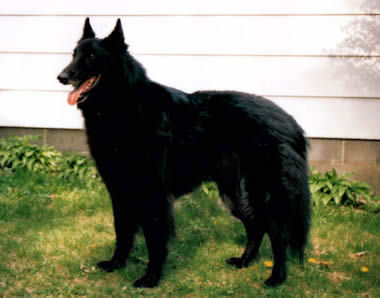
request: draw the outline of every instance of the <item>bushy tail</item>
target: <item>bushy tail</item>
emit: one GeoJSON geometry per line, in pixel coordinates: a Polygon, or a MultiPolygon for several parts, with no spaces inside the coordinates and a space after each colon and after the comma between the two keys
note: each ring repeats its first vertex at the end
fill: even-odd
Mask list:
{"type": "Polygon", "coordinates": [[[301,265],[304,259],[304,250],[308,240],[311,223],[311,207],[309,186],[308,183],[305,183],[303,195],[297,203],[296,214],[293,222],[292,233],[289,244],[291,253],[294,254],[298,254],[301,265]]]}

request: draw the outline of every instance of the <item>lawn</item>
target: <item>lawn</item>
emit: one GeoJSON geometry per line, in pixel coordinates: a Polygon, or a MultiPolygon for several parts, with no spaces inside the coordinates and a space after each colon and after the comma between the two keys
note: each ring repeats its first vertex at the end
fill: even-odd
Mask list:
{"type": "Polygon", "coordinates": [[[283,285],[274,289],[265,288],[262,283],[270,274],[271,269],[266,267],[264,261],[272,261],[269,240],[265,238],[258,262],[245,269],[237,270],[224,263],[227,258],[239,255],[244,247],[245,236],[242,225],[232,218],[215,197],[206,193],[201,189],[180,199],[176,205],[177,237],[171,241],[168,261],[165,267],[163,279],[156,289],[134,289],[131,283],[143,274],[147,261],[146,249],[140,232],[137,237],[135,246],[126,268],[113,273],[105,273],[95,268],[96,262],[112,256],[114,241],[113,220],[111,207],[105,187],[97,180],[89,182],[64,180],[53,175],[33,173],[26,170],[13,172],[1,170],[0,175],[0,296],[55,296],[59,295],[108,296],[137,296],[141,295],[158,296],[220,296],[343,297],[380,297],[380,217],[378,213],[347,207],[323,206],[314,208],[310,243],[306,252],[306,263],[302,266],[290,257],[288,281],[283,285]]]}

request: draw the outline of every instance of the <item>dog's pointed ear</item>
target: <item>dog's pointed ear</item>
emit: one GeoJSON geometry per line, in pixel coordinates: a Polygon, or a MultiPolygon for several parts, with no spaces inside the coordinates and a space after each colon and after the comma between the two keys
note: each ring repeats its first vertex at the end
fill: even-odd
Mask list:
{"type": "Polygon", "coordinates": [[[88,16],[85,21],[84,27],[83,30],[83,34],[80,40],[79,41],[90,38],[94,38],[95,36],[95,34],[91,26],[90,21],[88,16]]]}
{"type": "Polygon", "coordinates": [[[124,40],[124,35],[122,27],[121,20],[118,18],[115,26],[113,30],[110,34],[110,35],[105,38],[104,41],[104,42],[108,44],[112,44],[115,47],[126,50],[128,47],[124,40]]]}

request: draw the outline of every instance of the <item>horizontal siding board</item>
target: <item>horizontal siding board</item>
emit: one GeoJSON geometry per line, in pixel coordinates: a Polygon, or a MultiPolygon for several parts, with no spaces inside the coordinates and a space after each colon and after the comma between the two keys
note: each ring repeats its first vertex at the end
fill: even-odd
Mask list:
{"type": "MultiPolygon", "coordinates": [[[[380,84],[365,85],[369,82],[365,80],[359,81],[355,74],[341,72],[349,69],[344,65],[331,58],[287,57],[206,57],[141,56],[137,58],[143,62],[152,78],[163,83],[190,91],[199,89],[238,90],[260,94],[324,96],[336,96],[375,97],[380,95],[380,84]],[[359,86],[352,83],[360,84],[359,86]]],[[[372,63],[380,63],[380,59],[370,59],[372,63]]],[[[351,59],[344,59],[345,63],[351,59]]]]}
{"type": "Polygon", "coordinates": [[[322,98],[287,98],[269,97],[296,118],[304,129],[309,137],[339,138],[346,139],[380,139],[380,119],[378,116],[380,109],[380,100],[358,99],[322,98]]]}
{"type": "MultiPolygon", "coordinates": [[[[380,108],[380,101],[361,99],[346,99],[328,98],[324,99],[316,98],[283,98],[271,97],[272,100],[281,106],[295,118],[305,130],[307,135],[311,137],[345,138],[352,139],[380,139],[380,130],[376,129],[380,126],[380,121],[378,115],[380,108]]],[[[31,127],[64,128],[73,128],[71,129],[83,128],[83,121],[80,113],[75,107],[67,105],[65,92],[14,92],[4,91],[0,93],[0,126],[31,127]]]]}
{"type": "MultiPolygon", "coordinates": [[[[136,57],[146,68],[149,76],[153,79],[164,84],[189,91],[201,89],[225,89],[238,90],[260,94],[270,94],[294,96],[326,96],[349,97],[379,97],[380,91],[380,84],[375,80],[366,79],[360,80],[361,75],[357,68],[349,69],[349,62],[356,63],[356,59],[346,59],[342,61],[331,58],[289,57],[206,56],[159,56],[144,55],[136,57]]],[[[0,73],[0,89],[65,90],[70,87],[60,85],[56,79],[58,74],[71,59],[70,55],[43,55],[13,54],[0,54],[0,62],[2,69],[0,73]]],[[[380,58],[372,58],[368,63],[380,63],[380,58]]]]}
{"type": "MultiPolygon", "coordinates": [[[[279,55],[348,55],[367,54],[359,47],[353,48],[343,41],[347,38],[346,28],[353,28],[355,22],[362,23],[364,27],[355,27],[358,31],[356,35],[360,35],[360,30],[365,30],[365,26],[374,23],[380,23],[380,16],[327,16],[305,17],[228,17],[126,17],[122,18],[126,39],[135,53],[159,54],[188,54],[279,55]]],[[[3,28],[12,28],[12,30],[1,30],[0,35],[1,39],[0,52],[39,52],[43,53],[56,52],[71,52],[82,32],[84,17],[0,17],[0,21],[3,28]]],[[[102,38],[113,29],[116,17],[93,17],[92,22],[95,32],[102,38]]],[[[371,55],[380,55],[380,48],[372,47],[371,55]]],[[[364,42],[360,47],[367,48],[368,44],[364,42]]]]}
{"type": "Polygon", "coordinates": [[[19,127],[39,127],[43,128],[47,127],[52,128],[83,128],[83,121],[79,111],[74,107],[68,105],[66,99],[67,95],[63,92],[36,92],[30,91],[26,92],[20,91],[12,92],[4,91],[0,91],[0,126],[19,127]]]}
{"type": "Polygon", "coordinates": [[[106,3],[97,1],[3,0],[0,9],[0,23],[3,29],[0,33],[0,126],[68,128],[83,128],[83,121],[78,110],[66,104],[67,91],[72,88],[59,85],[56,80],[57,73],[69,62],[72,49],[80,36],[85,16],[93,16],[91,20],[95,30],[101,38],[112,30],[116,17],[121,16],[126,38],[132,52],[146,67],[151,78],[162,83],[191,92],[198,89],[239,90],[269,96],[297,119],[311,137],[380,139],[380,119],[377,115],[380,108],[380,48],[375,37],[367,43],[366,37],[380,35],[376,28],[380,22],[380,2],[372,0],[324,0],[314,1],[296,0],[292,1],[274,0],[259,1],[245,0],[183,0],[138,0],[111,0],[106,3]],[[354,37],[363,39],[355,49],[342,43],[350,32],[354,37]],[[359,60],[354,57],[368,54],[372,56],[359,60]],[[347,56],[343,60],[335,56],[347,56]]]}
{"type": "Polygon", "coordinates": [[[89,15],[94,14],[112,14],[110,15],[131,14],[306,14],[310,13],[321,14],[329,14],[346,13],[346,14],[367,12],[376,13],[380,13],[380,6],[375,4],[376,0],[321,0],[316,1],[296,0],[289,1],[279,0],[267,0],[263,1],[253,0],[210,0],[206,1],[202,0],[162,0],[158,1],[152,0],[133,0],[129,1],[119,0],[97,1],[81,0],[83,1],[71,0],[60,1],[38,0],[29,1],[27,0],[2,0],[2,4],[0,8],[0,14],[62,14],[66,15],[75,14],[89,15]]]}

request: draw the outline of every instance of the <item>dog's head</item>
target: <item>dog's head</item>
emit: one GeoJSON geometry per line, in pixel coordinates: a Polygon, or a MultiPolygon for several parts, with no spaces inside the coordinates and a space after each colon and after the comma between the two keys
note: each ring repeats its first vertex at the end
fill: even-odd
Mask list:
{"type": "Polygon", "coordinates": [[[59,82],[66,85],[70,83],[75,89],[69,93],[68,99],[68,103],[72,105],[84,102],[89,96],[92,90],[96,88],[107,76],[107,73],[112,71],[115,72],[115,65],[120,64],[120,58],[126,51],[128,47],[124,41],[124,36],[120,19],[118,19],[115,27],[109,36],[103,39],[96,38],[93,30],[90,24],[89,18],[86,18],[82,36],[74,50],[72,60],[67,67],[64,68],[57,78],[59,82]]]}

